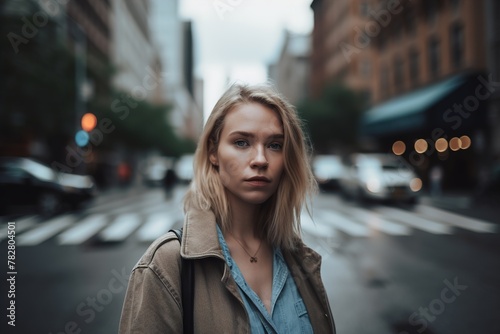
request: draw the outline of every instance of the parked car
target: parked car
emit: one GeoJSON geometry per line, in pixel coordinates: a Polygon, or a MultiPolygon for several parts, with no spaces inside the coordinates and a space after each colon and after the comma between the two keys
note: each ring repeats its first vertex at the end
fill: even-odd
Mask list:
{"type": "Polygon", "coordinates": [[[338,189],[339,185],[339,181],[344,171],[344,167],[339,156],[333,155],[316,155],[312,161],[312,170],[318,184],[321,189],[325,190],[329,190],[338,189]]]}
{"type": "Polygon", "coordinates": [[[73,208],[77,208],[92,199],[96,194],[96,188],[92,177],[85,175],[77,175],[55,171],[49,167],[39,162],[29,158],[15,157],[2,157],[0,161],[0,213],[29,213],[33,212],[45,215],[52,215],[68,207],[73,208]]]}
{"type": "Polygon", "coordinates": [[[346,195],[362,200],[370,199],[373,200],[388,200],[402,202],[415,203],[418,199],[418,194],[422,186],[422,182],[408,165],[398,160],[396,156],[389,154],[354,154],[349,160],[350,162],[340,181],[341,190],[346,195]]]}

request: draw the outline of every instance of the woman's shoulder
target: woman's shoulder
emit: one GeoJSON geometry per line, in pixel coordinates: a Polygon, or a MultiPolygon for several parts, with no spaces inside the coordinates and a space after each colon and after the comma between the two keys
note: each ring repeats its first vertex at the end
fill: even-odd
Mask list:
{"type": "Polygon", "coordinates": [[[180,251],[180,242],[177,237],[173,232],[168,232],[155,240],[148,248],[142,256],[134,268],[145,268],[147,267],[158,270],[167,269],[172,267],[179,268],[181,262],[180,251]]]}

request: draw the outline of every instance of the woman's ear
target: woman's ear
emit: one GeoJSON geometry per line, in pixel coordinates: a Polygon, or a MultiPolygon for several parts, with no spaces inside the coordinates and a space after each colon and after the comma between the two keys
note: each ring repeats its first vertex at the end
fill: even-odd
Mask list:
{"type": "Polygon", "coordinates": [[[214,166],[218,166],[218,160],[217,155],[214,151],[214,153],[210,153],[209,157],[210,161],[214,166]]]}

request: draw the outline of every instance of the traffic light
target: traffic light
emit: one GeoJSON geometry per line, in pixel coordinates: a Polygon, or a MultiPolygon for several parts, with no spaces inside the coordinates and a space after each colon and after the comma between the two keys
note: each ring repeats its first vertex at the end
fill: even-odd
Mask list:
{"type": "Polygon", "coordinates": [[[84,131],[89,132],[93,130],[96,126],[97,124],[97,120],[96,116],[92,113],[87,113],[83,115],[81,121],[81,126],[84,131]]]}
{"type": "Polygon", "coordinates": [[[75,135],[75,141],[78,146],[83,147],[87,145],[89,141],[89,132],[90,132],[95,128],[97,124],[97,120],[96,116],[92,113],[87,113],[82,116],[81,121],[81,126],[82,130],[79,130],[75,135]]]}

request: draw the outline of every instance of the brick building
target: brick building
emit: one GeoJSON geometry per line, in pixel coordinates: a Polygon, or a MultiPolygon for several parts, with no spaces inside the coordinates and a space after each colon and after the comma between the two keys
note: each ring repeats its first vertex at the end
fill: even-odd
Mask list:
{"type": "Polygon", "coordinates": [[[498,38],[494,28],[498,15],[498,6],[487,1],[459,0],[314,0],[311,5],[315,20],[311,68],[311,83],[313,96],[317,96],[328,83],[337,80],[356,90],[363,92],[371,106],[365,113],[360,129],[362,149],[393,153],[394,144],[401,145],[405,149],[397,151],[426,179],[432,166],[439,165],[445,170],[445,185],[461,188],[472,188],[482,181],[492,168],[492,161],[497,154],[493,141],[499,130],[490,120],[498,118],[498,108],[491,108],[490,103],[498,88],[493,83],[497,61],[494,55],[498,48],[493,45],[498,38]],[[416,143],[427,142],[423,151],[416,143]],[[445,147],[437,147],[437,142],[444,143],[445,147]]]}

